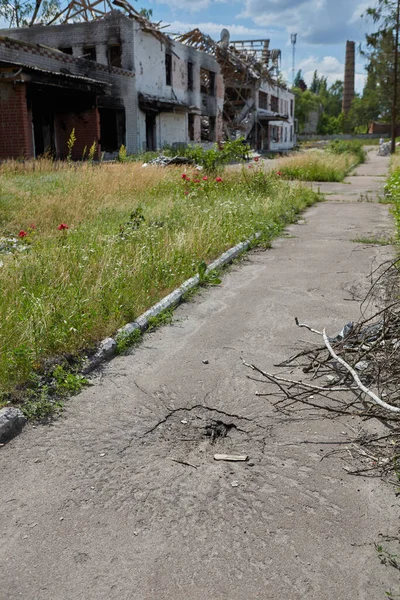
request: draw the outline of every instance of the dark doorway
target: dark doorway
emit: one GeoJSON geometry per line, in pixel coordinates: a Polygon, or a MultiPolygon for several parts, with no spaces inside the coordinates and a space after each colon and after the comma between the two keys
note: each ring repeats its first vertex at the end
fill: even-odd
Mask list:
{"type": "Polygon", "coordinates": [[[38,96],[32,103],[32,118],[34,135],[35,157],[37,157],[46,153],[55,153],[55,138],[54,117],[54,113],[50,105],[45,100],[44,96],[38,96]]]}
{"type": "Polygon", "coordinates": [[[125,144],[125,111],[122,109],[111,109],[99,108],[100,120],[100,140],[101,150],[107,152],[113,152],[118,151],[123,144],[125,144]]]}
{"type": "Polygon", "coordinates": [[[151,113],[146,113],[146,141],[147,151],[155,151],[157,146],[156,143],[156,115],[151,113]]]}

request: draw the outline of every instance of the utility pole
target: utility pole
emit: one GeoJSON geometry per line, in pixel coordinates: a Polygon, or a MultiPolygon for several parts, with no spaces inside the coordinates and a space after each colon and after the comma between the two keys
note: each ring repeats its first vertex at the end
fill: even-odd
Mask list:
{"type": "Polygon", "coordinates": [[[295,72],[295,50],[297,39],[297,34],[295,33],[296,34],[291,34],[292,54],[292,87],[294,86],[295,72]]]}
{"type": "Polygon", "coordinates": [[[391,153],[394,154],[396,147],[397,114],[398,86],[398,53],[399,39],[400,17],[400,0],[397,0],[396,20],[395,35],[394,60],[394,64],[393,81],[394,79],[392,106],[392,126],[391,149],[391,153]]]}

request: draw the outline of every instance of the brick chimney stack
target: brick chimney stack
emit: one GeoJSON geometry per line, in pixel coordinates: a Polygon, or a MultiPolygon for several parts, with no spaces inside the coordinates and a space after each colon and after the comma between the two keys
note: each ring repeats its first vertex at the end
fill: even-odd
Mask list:
{"type": "Polygon", "coordinates": [[[344,87],[342,105],[342,110],[345,115],[348,113],[351,107],[352,100],[354,99],[355,91],[355,42],[351,41],[347,41],[346,46],[345,72],[344,75],[344,87]]]}

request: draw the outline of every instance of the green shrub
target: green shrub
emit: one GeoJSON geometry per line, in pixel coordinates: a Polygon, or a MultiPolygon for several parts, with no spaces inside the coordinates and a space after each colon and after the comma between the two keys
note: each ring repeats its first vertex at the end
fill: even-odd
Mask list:
{"type": "Polygon", "coordinates": [[[359,163],[364,163],[366,159],[366,153],[363,146],[363,142],[360,140],[341,140],[333,140],[329,143],[327,147],[327,151],[336,154],[353,154],[357,156],[359,163]]]}

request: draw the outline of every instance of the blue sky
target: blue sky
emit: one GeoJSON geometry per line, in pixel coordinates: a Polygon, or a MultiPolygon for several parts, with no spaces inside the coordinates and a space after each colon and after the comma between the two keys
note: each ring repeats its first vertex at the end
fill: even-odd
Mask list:
{"type": "MultiPolygon", "coordinates": [[[[328,82],[332,83],[337,79],[343,79],[346,40],[356,41],[356,46],[365,39],[365,34],[370,26],[369,21],[361,16],[369,6],[374,5],[374,0],[201,0],[136,0],[134,7],[153,9],[153,20],[171,24],[171,31],[184,32],[197,26],[218,41],[221,29],[226,28],[230,31],[231,39],[253,39],[270,38],[270,48],[279,48],[282,52],[282,69],[285,77],[291,84],[292,72],[292,54],[290,42],[290,33],[297,33],[296,58],[296,70],[301,68],[308,84],[315,69],[328,78],[328,82]]],[[[357,55],[356,64],[356,90],[361,92],[365,78],[363,60],[357,55]]]]}
{"type": "MultiPolygon", "coordinates": [[[[153,10],[153,20],[169,24],[172,32],[184,32],[196,27],[211,35],[215,40],[219,40],[221,30],[225,28],[230,31],[231,39],[271,39],[270,48],[279,48],[282,52],[282,69],[284,77],[290,84],[292,79],[292,52],[290,42],[290,33],[297,33],[296,58],[296,70],[301,68],[306,82],[310,82],[315,68],[322,75],[327,76],[330,84],[337,79],[343,79],[346,40],[354,40],[357,46],[364,41],[366,32],[371,25],[367,18],[361,16],[369,6],[374,5],[375,0],[136,0],[131,0],[136,9],[145,8],[153,10]]],[[[364,63],[358,55],[356,61],[356,89],[361,93],[365,80],[364,63]]]]}

